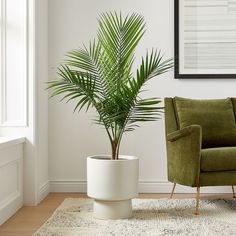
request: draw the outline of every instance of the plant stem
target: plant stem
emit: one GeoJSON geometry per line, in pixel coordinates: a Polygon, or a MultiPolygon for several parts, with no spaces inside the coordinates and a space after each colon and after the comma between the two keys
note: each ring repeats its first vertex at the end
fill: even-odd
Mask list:
{"type": "Polygon", "coordinates": [[[118,160],[119,158],[119,150],[121,141],[123,134],[123,132],[121,132],[118,138],[114,140],[111,141],[112,152],[112,156],[111,159],[114,160],[118,160]]]}
{"type": "Polygon", "coordinates": [[[118,159],[118,155],[117,151],[119,151],[117,149],[118,147],[116,142],[114,141],[111,142],[112,151],[112,155],[111,159],[113,160],[117,160],[118,159]]]}

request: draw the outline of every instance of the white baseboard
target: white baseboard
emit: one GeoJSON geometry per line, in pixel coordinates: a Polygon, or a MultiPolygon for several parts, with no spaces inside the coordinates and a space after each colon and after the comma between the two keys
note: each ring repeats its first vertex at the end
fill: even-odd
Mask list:
{"type": "MultiPolygon", "coordinates": [[[[85,193],[87,189],[87,182],[85,181],[75,180],[71,181],[63,180],[52,180],[54,181],[50,181],[50,188],[51,192],[78,192],[85,193]]],[[[142,193],[170,193],[172,189],[173,185],[172,183],[165,181],[139,181],[139,192],[142,193]]],[[[233,192],[231,186],[225,186],[221,187],[202,187],[201,189],[201,193],[229,193],[233,192]]],[[[176,188],[175,193],[194,193],[196,192],[195,188],[188,187],[180,185],[177,185],[176,188]]]]}
{"type": "MultiPolygon", "coordinates": [[[[174,184],[166,181],[140,181],[139,184],[139,192],[142,193],[171,193],[173,185],[174,184]]],[[[214,193],[212,194],[219,193],[232,193],[232,189],[231,186],[218,186],[216,187],[201,187],[201,193],[214,193]]],[[[196,189],[191,187],[180,185],[177,184],[175,189],[175,193],[196,193],[196,189]]]]}
{"type": "Polygon", "coordinates": [[[50,188],[51,192],[76,192],[85,193],[87,190],[87,182],[85,181],[71,181],[58,180],[54,181],[50,181],[50,188]]]}
{"type": "Polygon", "coordinates": [[[23,197],[21,193],[17,192],[15,193],[13,193],[8,199],[4,200],[4,202],[0,204],[0,225],[1,225],[13,215],[23,206],[23,197]]]}
{"type": "Polygon", "coordinates": [[[47,181],[43,184],[41,186],[39,189],[38,194],[38,203],[40,203],[50,192],[50,182],[49,180],[47,181]]]}

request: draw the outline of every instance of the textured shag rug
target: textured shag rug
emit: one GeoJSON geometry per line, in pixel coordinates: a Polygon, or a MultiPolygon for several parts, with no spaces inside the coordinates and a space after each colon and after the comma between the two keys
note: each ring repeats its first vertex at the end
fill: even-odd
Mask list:
{"type": "Polygon", "coordinates": [[[133,199],[133,217],[129,219],[119,220],[99,220],[93,218],[92,205],[93,201],[89,199],[68,198],[56,210],[51,217],[33,236],[122,236],[177,236],[231,236],[236,235],[236,201],[220,199],[216,200],[201,200],[200,205],[200,216],[194,216],[195,203],[195,199],[133,199]]]}

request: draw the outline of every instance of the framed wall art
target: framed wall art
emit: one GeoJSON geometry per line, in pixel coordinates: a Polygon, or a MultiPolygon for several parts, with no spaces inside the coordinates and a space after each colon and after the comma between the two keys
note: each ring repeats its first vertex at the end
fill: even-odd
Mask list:
{"type": "Polygon", "coordinates": [[[175,0],[175,78],[236,78],[236,0],[175,0]]]}

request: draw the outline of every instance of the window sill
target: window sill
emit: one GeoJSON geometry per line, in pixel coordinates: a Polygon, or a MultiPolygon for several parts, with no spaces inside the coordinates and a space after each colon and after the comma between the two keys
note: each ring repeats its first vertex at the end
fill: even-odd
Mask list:
{"type": "Polygon", "coordinates": [[[0,137],[0,149],[6,148],[12,146],[22,143],[26,142],[25,141],[25,138],[23,137],[0,137]]]}

